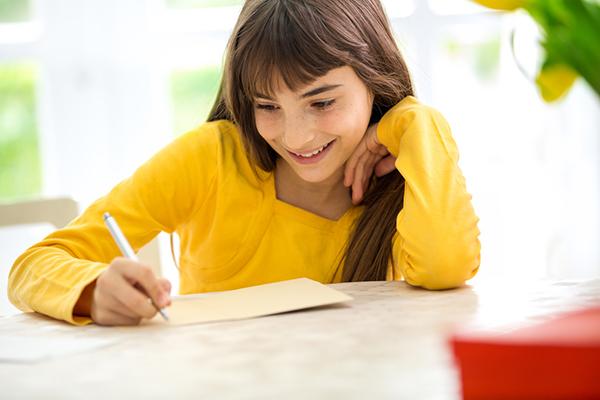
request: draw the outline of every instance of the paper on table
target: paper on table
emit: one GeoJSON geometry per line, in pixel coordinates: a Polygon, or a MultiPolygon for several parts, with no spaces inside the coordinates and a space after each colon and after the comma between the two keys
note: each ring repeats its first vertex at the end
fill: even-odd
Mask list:
{"type": "MultiPolygon", "coordinates": [[[[169,324],[176,325],[250,318],[309,308],[337,303],[352,300],[352,297],[313,280],[305,278],[295,279],[222,292],[199,298],[186,298],[185,296],[174,299],[172,305],[168,308],[169,324]]],[[[154,321],[158,321],[159,316],[154,321]]]]}
{"type": "Polygon", "coordinates": [[[102,347],[112,344],[115,340],[99,338],[88,338],[79,336],[75,337],[41,337],[37,336],[27,337],[22,337],[6,336],[0,335],[0,362],[27,363],[36,362],[45,359],[55,357],[60,357],[76,353],[80,353],[102,347]]]}

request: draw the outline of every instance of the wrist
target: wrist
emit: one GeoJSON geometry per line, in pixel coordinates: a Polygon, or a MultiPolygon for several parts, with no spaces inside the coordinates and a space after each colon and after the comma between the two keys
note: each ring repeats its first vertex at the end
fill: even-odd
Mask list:
{"type": "Polygon", "coordinates": [[[73,309],[73,315],[88,317],[92,316],[91,315],[91,311],[93,299],[94,289],[95,291],[96,280],[94,280],[84,288],[79,297],[73,309]]]}

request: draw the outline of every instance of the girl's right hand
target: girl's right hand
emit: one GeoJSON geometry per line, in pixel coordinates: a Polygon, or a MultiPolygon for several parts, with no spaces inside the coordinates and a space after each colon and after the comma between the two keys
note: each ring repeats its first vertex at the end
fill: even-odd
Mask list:
{"type": "Polygon", "coordinates": [[[171,304],[170,295],[171,285],[168,280],[156,276],[150,267],[127,258],[116,257],[109,266],[96,280],[90,304],[90,315],[93,321],[102,325],[137,325],[144,318],[153,318],[157,312],[150,299],[161,309],[171,304]]]}

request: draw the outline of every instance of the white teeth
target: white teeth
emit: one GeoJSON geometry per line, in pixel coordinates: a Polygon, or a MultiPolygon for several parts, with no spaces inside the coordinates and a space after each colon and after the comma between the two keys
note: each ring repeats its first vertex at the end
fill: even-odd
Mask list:
{"type": "Polygon", "coordinates": [[[293,153],[296,155],[301,157],[308,158],[312,157],[317,154],[324,150],[329,144],[329,143],[310,153],[298,154],[300,153],[293,153]]]}

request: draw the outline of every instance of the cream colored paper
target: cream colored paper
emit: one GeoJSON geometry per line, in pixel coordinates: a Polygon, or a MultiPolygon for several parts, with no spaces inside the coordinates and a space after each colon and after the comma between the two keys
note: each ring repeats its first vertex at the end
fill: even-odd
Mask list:
{"type": "MultiPolygon", "coordinates": [[[[178,325],[250,318],[309,308],[337,303],[352,300],[352,297],[313,280],[304,278],[290,280],[216,293],[198,298],[197,296],[183,296],[173,299],[172,305],[167,309],[170,325],[178,325]]],[[[154,321],[161,318],[158,314],[154,321]]]]}

